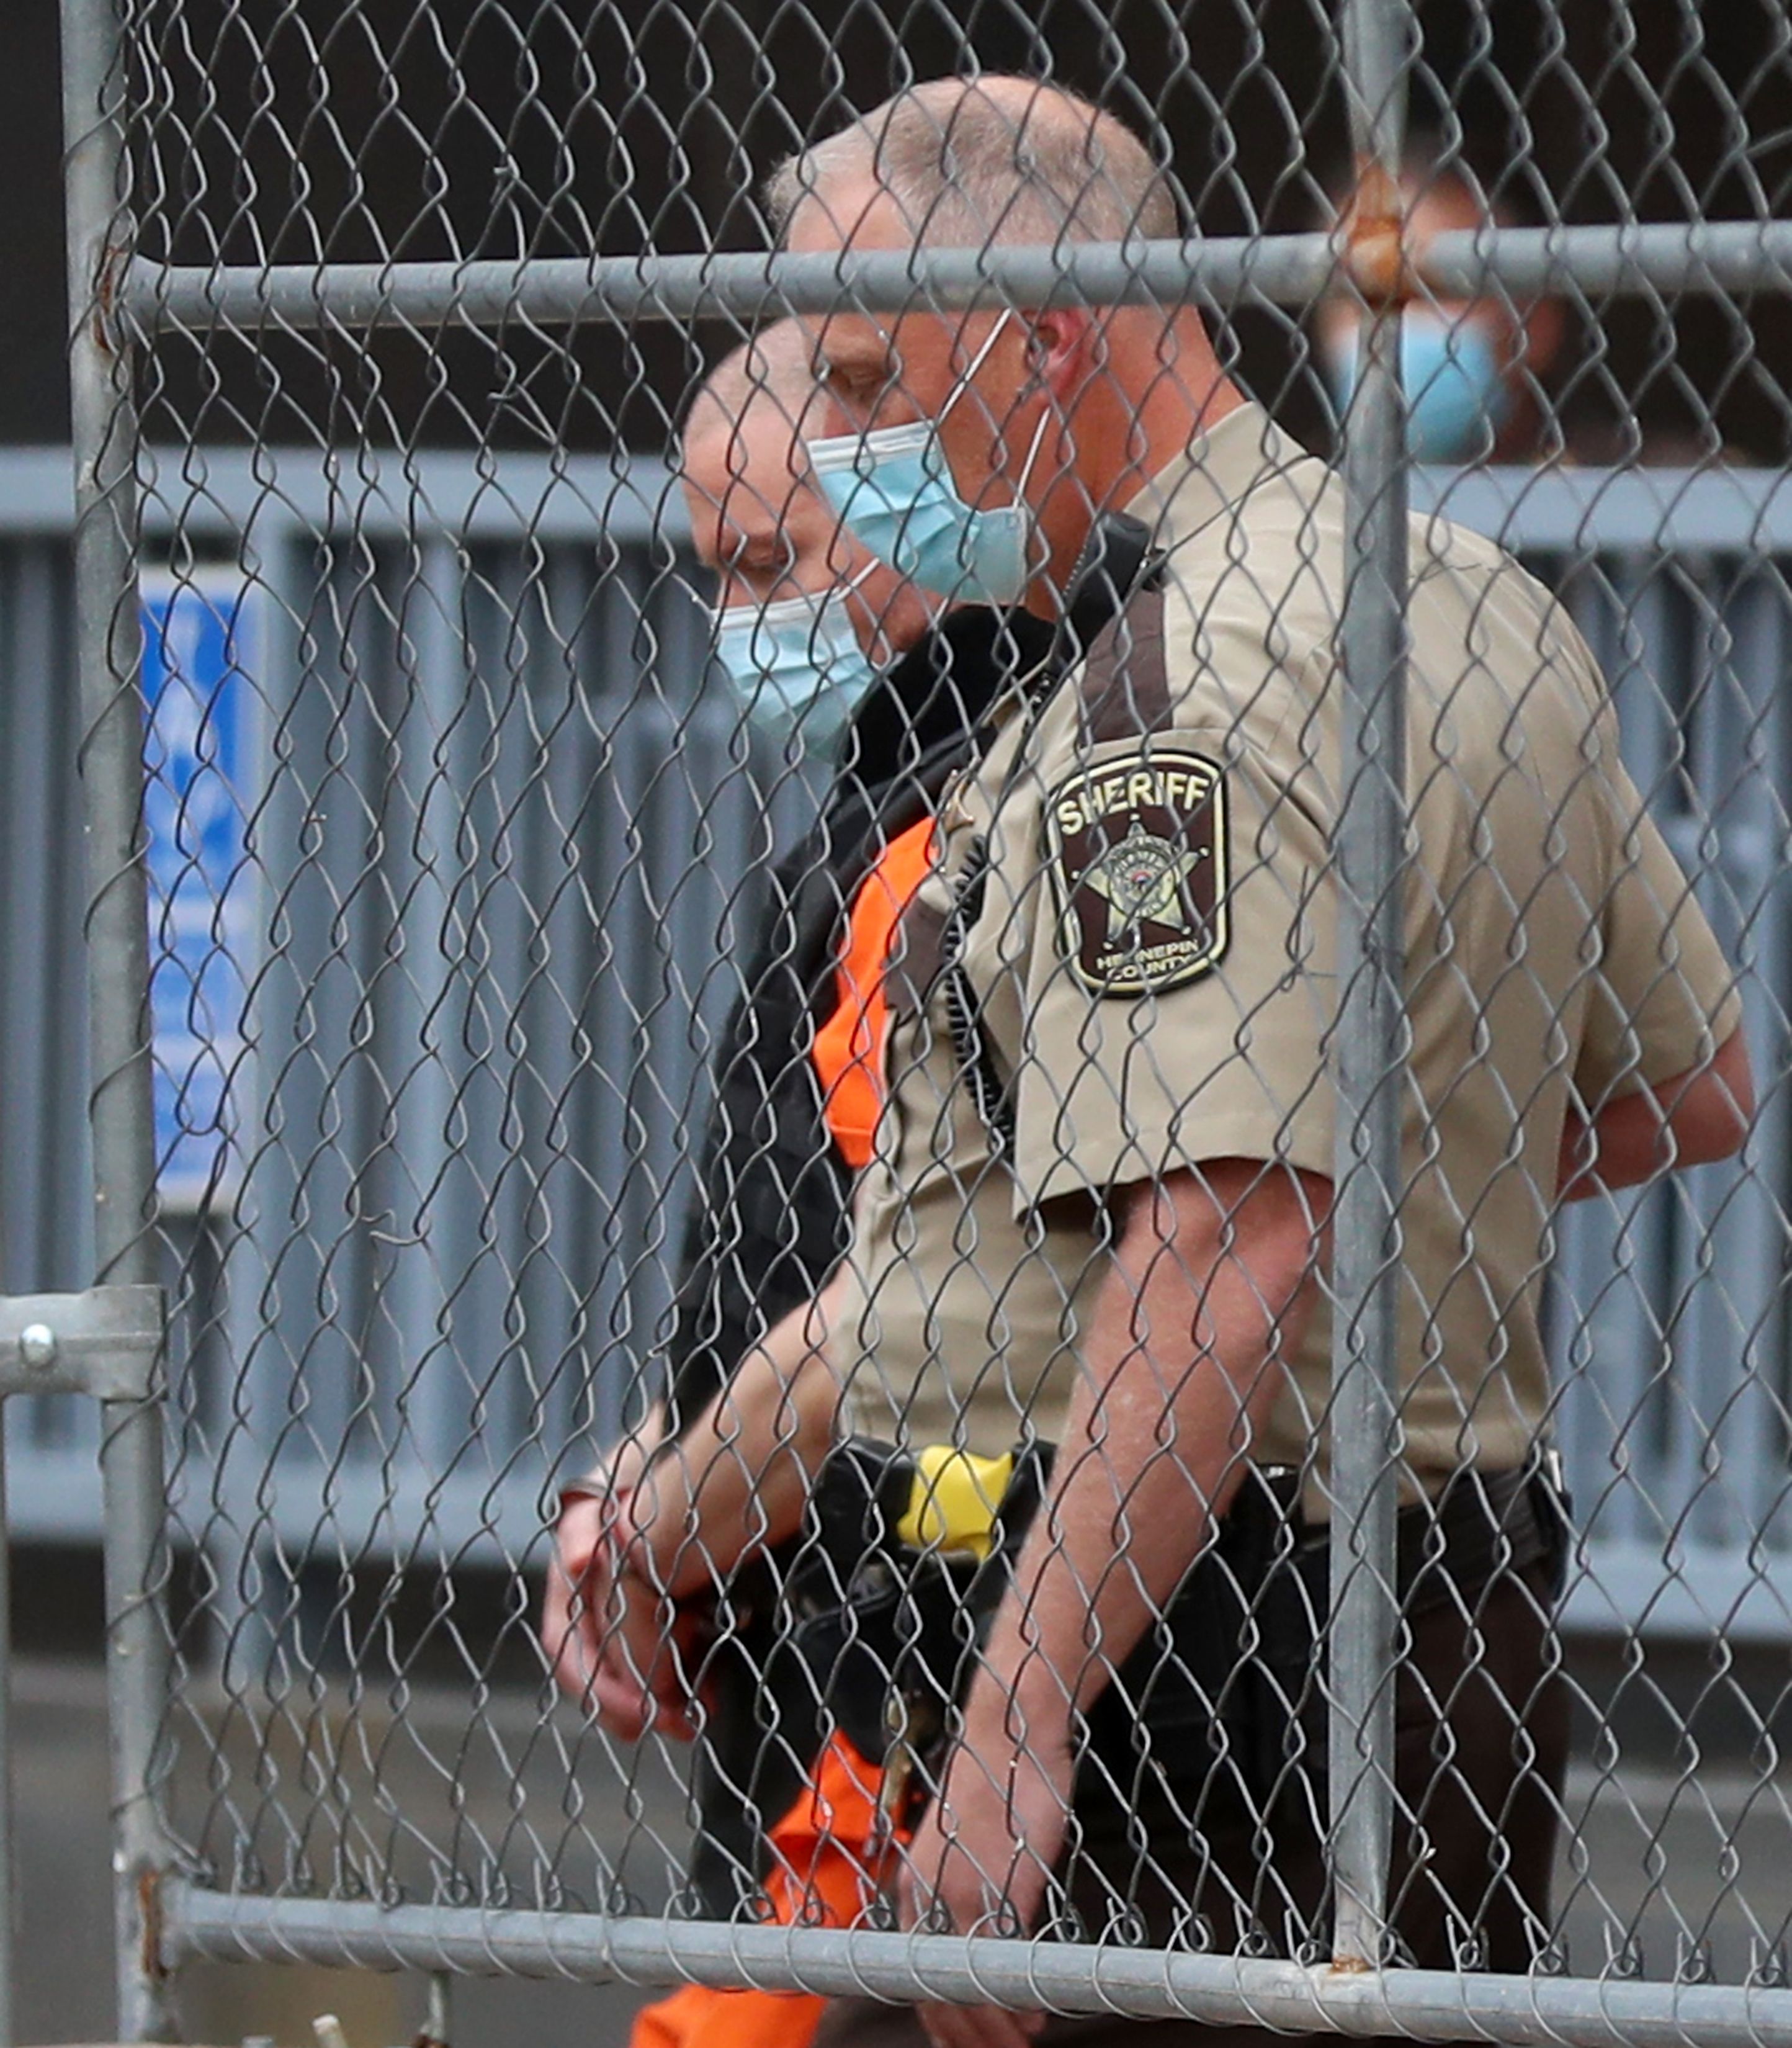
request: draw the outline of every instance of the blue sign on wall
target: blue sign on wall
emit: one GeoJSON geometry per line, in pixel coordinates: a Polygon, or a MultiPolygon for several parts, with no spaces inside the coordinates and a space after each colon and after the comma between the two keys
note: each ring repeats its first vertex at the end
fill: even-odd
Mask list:
{"type": "Polygon", "coordinates": [[[142,684],[146,708],[145,819],[150,916],[151,995],[159,1194],[165,1208],[187,1210],[231,1197],[242,1173],[237,1135],[245,1091],[248,990],[255,969],[256,878],[246,858],[246,822],[259,787],[259,667],[265,642],[263,593],[237,571],[202,570],[145,581],[142,684]]]}

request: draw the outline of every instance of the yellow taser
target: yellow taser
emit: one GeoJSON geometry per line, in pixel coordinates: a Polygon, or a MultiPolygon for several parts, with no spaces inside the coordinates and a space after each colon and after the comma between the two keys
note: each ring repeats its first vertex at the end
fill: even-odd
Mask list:
{"type": "Polygon", "coordinates": [[[1011,1480],[1015,1460],[1012,1453],[994,1457],[980,1456],[948,1445],[934,1444],[917,1449],[908,1507],[897,1524],[898,1539],[910,1547],[946,1554],[962,1552],[981,1561],[987,1557],[995,1541],[995,1522],[1011,1480]]]}

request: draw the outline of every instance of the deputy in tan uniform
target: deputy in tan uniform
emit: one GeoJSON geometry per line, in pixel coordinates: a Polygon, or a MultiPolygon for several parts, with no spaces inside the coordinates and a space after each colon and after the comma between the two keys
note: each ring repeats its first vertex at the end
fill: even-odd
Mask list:
{"type": "MultiPolygon", "coordinates": [[[[1323,1604],[1329,1330],[1324,1288],[1336,1125],[1325,1045],[1337,1009],[1332,835],[1340,807],[1336,634],[1344,578],[1342,488],[1227,381],[1193,313],[1068,308],[1022,314],[830,318],[816,341],[836,414],[813,458],[854,535],[927,588],[1058,612],[1103,517],[1119,507],[1152,529],[1160,557],[1113,626],[1062,674],[1017,683],[985,758],[948,800],[937,870],[904,921],[893,961],[887,1108],[858,1197],[853,1252],[828,1298],[776,1332],[678,1463],[642,1490],[626,1554],[644,1586],[678,1592],[795,1522],[819,1455],[845,1422],[992,1449],[1030,1430],[1058,1442],[1053,1479],[971,1689],[941,1791],[914,1840],[906,1911],[941,1910],[964,1930],[1035,1922],[1061,1887],[1090,1933],[1138,1923],[1162,1940],[1199,1912],[1216,1944],[1323,1945],[1321,1742],[1301,1749],[1319,1693],[1317,1661],[1255,1656],[1273,1600],[1323,1604]],[[1218,1625],[1184,1604],[1197,1581],[1233,1646],[1225,1674],[1188,1673],[1218,1625]],[[1265,1554],[1244,1554],[1270,1497],[1284,1513],[1265,1554]]],[[[1752,1108],[1731,975],[1619,760],[1616,727],[1588,654],[1551,599],[1493,545],[1435,522],[1414,523],[1408,787],[1417,849],[1405,901],[1412,1053],[1402,1194],[1402,1597],[1411,1644],[1401,1674],[1394,1919],[1410,1960],[1523,1968],[1542,1934],[1565,1709],[1547,1644],[1555,1558],[1532,1488],[1547,1396],[1537,1309],[1556,1202],[1734,1150],[1752,1108]]],[[[1173,232],[1175,218],[1140,145],[1080,101],[1026,80],[922,86],[811,152],[774,186],[793,250],[1013,241],[1173,232]]],[[[1034,2027],[995,2010],[898,2011],[840,2001],[820,2038],[1015,2046],[1034,2027]]],[[[1131,2023],[1051,2020],[1045,2038],[1105,2041],[1131,2023]]],[[[1168,2022],[1157,2038],[1223,2042],[1247,2033],[1168,2022]]]]}

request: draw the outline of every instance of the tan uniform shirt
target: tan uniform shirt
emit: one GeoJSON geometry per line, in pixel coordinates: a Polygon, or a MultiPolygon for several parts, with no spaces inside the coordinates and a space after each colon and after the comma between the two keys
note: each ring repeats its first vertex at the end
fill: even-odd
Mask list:
{"type": "MultiPolygon", "coordinates": [[[[1336,887],[1328,848],[1340,805],[1340,680],[1336,662],[1345,534],[1341,482],[1249,405],[1230,415],[1130,509],[1156,524],[1169,560],[1161,600],[1140,596],[1077,674],[1009,716],[985,758],[946,797],[939,860],[899,934],[887,1055],[888,1105],[859,1190],[847,1302],[834,1347],[857,1428],[995,1452],[1026,1433],[1057,1436],[1106,1259],[1103,1228],[1110,1190],[1225,1155],[1332,1173],[1335,1107],[1325,1046],[1336,1012],[1336,887]],[[987,877],[963,952],[996,1069],[1011,1087],[1017,1138],[1012,1166],[998,1160],[955,1045],[937,961],[951,903],[982,840],[987,877]]],[[[1491,543],[1433,518],[1412,523],[1407,787],[1415,855],[1406,900],[1407,1002],[1414,1039],[1406,1120],[1402,1363],[1408,1479],[1431,1490],[1457,1467],[1519,1464],[1546,1414],[1548,1374],[1538,1321],[1561,1134],[1571,1085],[1588,1111],[1707,1057],[1739,1021],[1730,972],[1619,760],[1616,724],[1589,652],[1552,596],[1491,543]]],[[[1328,1383],[1331,1317],[1322,1307],[1301,1345],[1258,1460],[1298,1464],[1315,1449],[1328,1383]]]]}

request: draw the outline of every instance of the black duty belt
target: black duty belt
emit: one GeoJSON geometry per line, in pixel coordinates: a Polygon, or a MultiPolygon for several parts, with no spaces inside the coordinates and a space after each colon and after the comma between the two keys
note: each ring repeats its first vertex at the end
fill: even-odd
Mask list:
{"type": "MultiPolygon", "coordinates": [[[[859,1437],[836,1447],[816,1484],[808,1531],[783,1580],[786,1643],[817,1709],[869,1757],[922,1757],[944,1737],[953,1701],[961,1700],[1049,1475],[1050,1446],[1034,1445],[1003,1461],[999,1499],[985,1479],[983,1534],[967,1541],[964,1511],[944,1509],[949,1484],[964,1491],[952,1452],[913,1453],[859,1437]]],[[[1238,1695],[1241,1670],[1259,1654],[1293,1671],[1313,1666],[1328,1606],[1328,1531],[1304,1519],[1297,1472],[1253,1467],[1209,1544],[1191,1566],[1158,1625],[1119,1668],[1116,1690],[1136,1704],[1178,1684],[1195,1697],[1221,1702],[1238,1695]]],[[[1566,1515],[1557,1492],[1534,1472],[1461,1472],[1436,1499],[1403,1508],[1397,1520],[1398,1594],[1409,1616],[1565,1553],[1566,1515]]]]}
{"type": "MultiPolygon", "coordinates": [[[[941,1453],[915,1453],[863,1438],[840,1445],[823,1468],[803,1534],[744,1572],[729,1594],[727,1625],[712,1654],[718,1708],[705,1738],[704,1835],[692,1875],[708,1911],[725,1917],[748,1895],[765,1859],[764,1831],[796,1797],[826,1736],[836,1728],[900,1785],[916,1763],[917,1790],[970,1674],[1049,1477],[1049,1447],[1034,1445],[1007,1460],[941,1472],[941,1453]],[[990,1512],[983,1550],[950,1550],[941,1538],[964,1519],[962,1486],[968,1479],[990,1512]]],[[[1290,1717],[1313,1723],[1303,1769],[1323,1770],[1323,1643],[1328,1596],[1328,1530],[1302,1518],[1297,1472],[1253,1467],[1211,1543],[1090,1714],[1091,1744],[1131,1755],[1141,1720],[1164,1732],[1154,1751],[1199,1763],[1216,1736],[1264,1797],[1286,1777],[1290,1717]]],[[[1569,1543],[1566,1507],[1558,1488],[1541,1472],[1459,1473],[1436,1499],[1402,1509],[1397,1522],[1398,1588],[1402,1611],[1410,1616],[1507,1575],[1553,1561],[1558,1587],[1569,1543]]]]}
{"type": "MultiPolygon", "coordinates": [[[[1478,1588],[1502,1573],[1522,1572],[1547,1559],[1559,1566],[1565,1559],[1569,1526],[1565,1501],[1555,1477],[1534,1467],[1488,1472],[1464,1470],[1453,1476],[1437,1497],[1401,1508],[1396,1521],[1396,1586],[1402,1612],[1420,1612],[1457,1593],[1478,1588]]],[[[1309,1523],[1299,1505],[1299,1474],[1275,1468],[1256,1472],[1259,1485],[1271,1504],[1269,1511],[1286,1523],[1297,1565],[1310,1584],[1316,1572],[1328,1572],[1330,1532],[1327,1525],[1309,1523]]]]}

